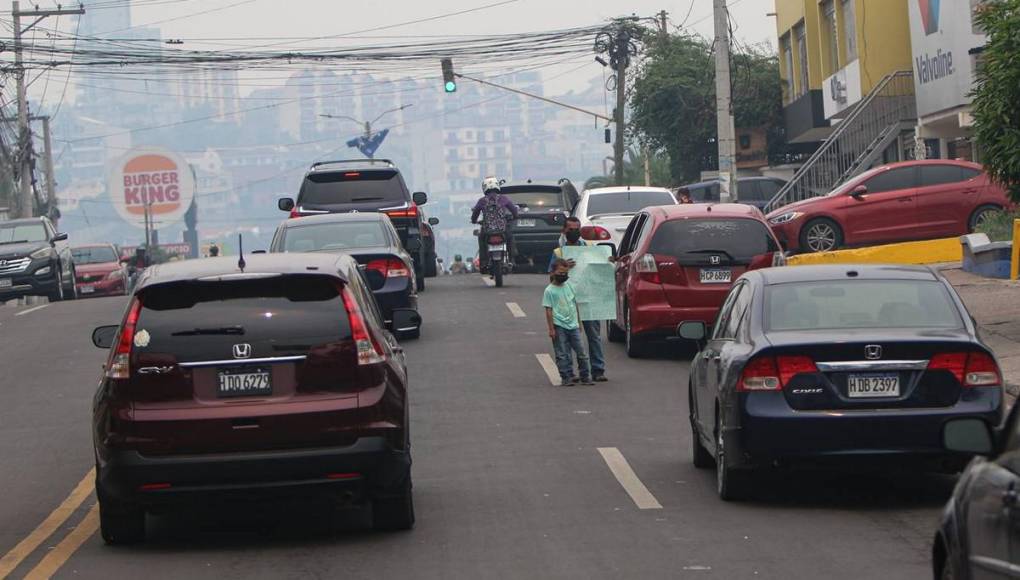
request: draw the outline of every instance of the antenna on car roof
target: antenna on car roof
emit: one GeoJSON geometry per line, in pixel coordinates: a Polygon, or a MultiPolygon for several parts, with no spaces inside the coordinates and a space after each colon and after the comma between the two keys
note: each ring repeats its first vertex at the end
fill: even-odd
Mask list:
{"type": "Polygon", "coordinates": [[[243,245],[243,234],[239,233],[238,235],[239,241],[239,254],[238,267],[241,271],[243,273],[246,266],[246,262],[244,258],[243,245]]]}

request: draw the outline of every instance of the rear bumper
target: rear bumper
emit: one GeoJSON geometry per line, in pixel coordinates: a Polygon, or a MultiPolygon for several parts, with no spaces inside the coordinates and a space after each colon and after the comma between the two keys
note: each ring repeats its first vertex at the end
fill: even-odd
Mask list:
{"type": "Polygon", "coordinates": [[[959,402],[951,407],[916,409],[796,411],[789,407],[782,392],[748,393],[740,395],[739,416],[728,422],[734,426],[724,435],[737,452],[734,456],[747,466],[755,466],[775,461],[807,462],[848,461],[856,459],[887,459],[898,462],[906,459],[929,460],[967,460],[960,455],[947,453],[942,444],[942,429],[947,420],[959,418],[979,418],[998,426],[1002,417],[1003,396],[1001,388],[976,388],[967,390],[959,402]]]}
{"type": "Polygon", "coordinates": [[[299,489],[317,490],[326,493],[342,490],[360,495],[379,496],[399,488],[409,474],[411,462],[410,452],[391,449],[383,437],[363,437],[346,447],[243,453],[176,456],[145,456],[135,451],[110,451],[100,458],[97,466],[96,485],[99,497],[146,506],[152,506],[211,496],[260,496],[292,493],[299,489]]]}
{"type": "Polygon", "coordinates": [[[102,280],[91,282],[76,282],[76,286],[79,297],[104,296],[122,295],[126,293],[126,278],[111,280],[102,280]]]}
{"type": "Polygon", "coordinates": [[[417,297],[413,290],[412,279],[408,277],[399,277],[395,278],[389,278],[381,289],[372,291],[386,321],[392,320],[392,313],[394,309],[405,308],[417,309],[417,297]]]}
{"type": "Polygon", "coordinates": [[[718,307],[700,307],[680,308],[661,303],[637,305],[631,305],[631,327],[634,334],[646,338],[662,338],[675,336],[677,327],[682,321],[701,321],[708,325],[713,324],[719,309],[718,307]]]}
{"type": "Polygon", "coordinates": [[[556,230],[551,232],[538,232],[528,228],[523,228],[513,227],[512,232],[513,242],[516,248],[516,252],[518,256],[528,256],[535,257],[548,256],[559,245],[560,231],[556,230]]]}

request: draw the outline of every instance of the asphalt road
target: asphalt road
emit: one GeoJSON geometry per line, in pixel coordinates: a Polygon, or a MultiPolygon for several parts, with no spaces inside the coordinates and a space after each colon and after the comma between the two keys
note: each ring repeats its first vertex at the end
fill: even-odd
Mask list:
{"type": "Polygon", "coordinates": [[[159,578],[667,578],[888,579],[929,577],[929,541],[954,479],[934,475],[783,472],[763,479],[752,501],[727,505],[715,496],[714,473],[691,466],[686,396],[688,362],[681,351],[667,348],[654,360],[629,361],[619,345],[607,345],[609,383],[588,387],[554,388],[536,355],[552,352],[540,306],[544,276],[514,275],[502,290],[485,286],[478,275],[432,279],[420,303],[426,323],[421,340],[406,345],[412,382],[412,430],[417,527],[408,533],[382,534],[367,530],[365,514],[353,511],[332,515],[320,505],[227,506],[205,513],[181,513],[149,519],[150,542],[140,547],[107,548],[95,532],[94,497],[88,475],[93,463],[89,431],[90,403],[105,354],[92,347],[89,337],[93,326],[120,320],[124,299],[96,299],[50,305],[41,309],[0,307],[0,491],[0,577],[159,578]]]}

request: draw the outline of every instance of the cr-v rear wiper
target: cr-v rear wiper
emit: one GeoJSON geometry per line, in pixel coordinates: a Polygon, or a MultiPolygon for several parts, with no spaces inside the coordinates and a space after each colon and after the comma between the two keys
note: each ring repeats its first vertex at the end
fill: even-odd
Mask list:
{"type": "Polygon", "coordinates": [[[353,202],[378,201],[384,199],[380,197],[356,197],[351,199],[351,202],[353,202]]]}
{"type": "Polygon", "coordinates": [[[734,257],[728,252],[724,250],[714,249],[702,249],[700,250],[692,250],[686,251],[683,253],[692,254],[722,254],[726,256],[730,261],[734,260],[734,257]]]}
{"type": "Polygon", "coordinates": [[[227,327],[196,328],[189,330],[180,331],[172,333],[172,336],[187,336],[210,335],[245,335],[245,330],[243,326],[229,326],[227,327]]]}

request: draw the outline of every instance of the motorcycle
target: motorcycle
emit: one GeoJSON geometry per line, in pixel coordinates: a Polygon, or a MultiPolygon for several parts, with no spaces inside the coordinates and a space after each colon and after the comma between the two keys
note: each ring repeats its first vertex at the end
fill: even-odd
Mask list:
{"type": "MultiPolygon", "coordinates": [[[[486,255],[484,258],[484,266],[481,270],[490,274],[493,278],[495,283],[495,287],[503,287],[504,276],[508,274],[512,271],[512,267],[508,240],[506,234],[502,232],[493,232],[485,234],[484,242],[487,249],[486,255]]],[[[478,229],[474,234],[479,235],[478,229]]]]}

